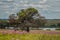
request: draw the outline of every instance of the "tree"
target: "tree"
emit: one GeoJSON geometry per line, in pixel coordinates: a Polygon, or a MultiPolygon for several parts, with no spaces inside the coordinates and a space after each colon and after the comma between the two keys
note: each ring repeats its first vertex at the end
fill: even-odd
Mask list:
{"type": "Polygon", "coordinates": [[[30,22],[32,21],[34,14],[35,16],[38,12],[39,11],[34,8],[26,8],[28,9],[23,9],[19,12],[18,13],[18,19],[20,23],[20,27],[21,25],[22,29],[25,29],[27,27],[29,29],[30,22]],[[27,24],[28,24],[28,25],[27,26],[27,24]]]}
{"type": "Polygon", "coordinates": [[[40,21],[41,27],[44,27],[47,21],[45,18],[46,17],[40,16],[40,21]]]}
{"type": "Polygon", "coordinates": [[[15,19],[18,25],[18,27],[19,25],[21,29],[24,30],[26,29],[27,32],[29,32],[29,27],[39,27],[45,25],[45,21],[46,23],[45,18],[41,18],[41,16],[39,14],[37,9],[33,8],[29,8],[25,9],[21,9],[17,14],[18,19],[16,20],[14,13],[13,15],[12,13],[9,17],[10,21],[9,19],[10,23],[11,24],[15,23],[15,19]],[[34,17],[35,15],[35,19],[34,17]],[[36,15],[37,15],[37,16],[36,17],[36,15]]]}
{"type": "Polygon", "coordinates": [[[57,25],[60,29],[60,23],[59,23],[57,25]]]}
{"type": "Polygon", "coordinates": [[[9,24],[12,28],[12,26],[16,26],[16,18],[15,14],[11,14],[9,17],[9,24]]]}

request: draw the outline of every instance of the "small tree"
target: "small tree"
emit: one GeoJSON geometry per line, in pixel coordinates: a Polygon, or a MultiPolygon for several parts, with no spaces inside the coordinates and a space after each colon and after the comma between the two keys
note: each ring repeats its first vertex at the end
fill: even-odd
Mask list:
{"type": "Polygon", "coordinates": [[[9,17],[9,26],[16,26],[16,18],[15,14],[11,14],[9,17]]]}

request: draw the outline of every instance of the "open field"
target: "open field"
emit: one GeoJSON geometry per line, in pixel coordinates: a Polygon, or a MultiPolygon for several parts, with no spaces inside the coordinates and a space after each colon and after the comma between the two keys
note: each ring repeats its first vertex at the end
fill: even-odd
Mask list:
{"type": "Polygon", "coordinates": [[[28,34],[26,31],[16,30],[18,31],[10,30],[6,30],[2,29],[4,30],[0,30],[0,40],[60,40],[60,31],[49,31],[37,30],[31,30],[28,34]]]}

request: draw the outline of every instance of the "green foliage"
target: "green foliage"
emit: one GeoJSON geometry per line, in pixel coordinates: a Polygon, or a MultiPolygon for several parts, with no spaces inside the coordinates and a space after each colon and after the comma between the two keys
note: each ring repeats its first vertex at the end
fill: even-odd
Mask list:
{"type": "Polygon", "coordinates": [[[35,14],[36,13],[38,13],[38,10],[34,8],[27,8],[27,11],[35,14]]]}
{"type": "Polygon", "coordinates": [[[57,25],[60,29],[60,23],[59,23],[57,25]]]}
{"type": "Polygon", "coordinates": [[[29,8],[25,9],[23,9],[17,13],[19,14],[18,15],[19,19],[20,19],[24,17],[29,18],[27,17],[32,17],[34,14],[39,13],[37,12],[39,11],[34,8],[29,8]]]}
{"type": "Polygon", "coordinates": [[[60,30],[60,28],[58,29],[55,30],[60,30]]]}
{"type": "Polygon", "coordinates": [[[23,10],[22,8],[20,12],[18,12],[18,16],[21,17],[23,17],[25,14],[24,8],[23,10]]]}

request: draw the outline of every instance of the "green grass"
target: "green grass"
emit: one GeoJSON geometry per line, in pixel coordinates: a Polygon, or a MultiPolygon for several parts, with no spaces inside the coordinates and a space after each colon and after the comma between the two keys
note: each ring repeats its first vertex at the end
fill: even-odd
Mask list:
{"type": "Polygon", "coordinates": [[[0,40],[60,40],[60,34],[53,34],[55,35],[51,34],[30,34],[32,33],[24,34],[1,34],[0,32],[0,40]]]}

